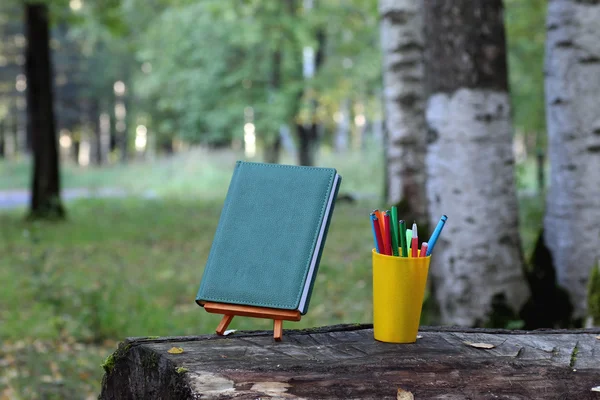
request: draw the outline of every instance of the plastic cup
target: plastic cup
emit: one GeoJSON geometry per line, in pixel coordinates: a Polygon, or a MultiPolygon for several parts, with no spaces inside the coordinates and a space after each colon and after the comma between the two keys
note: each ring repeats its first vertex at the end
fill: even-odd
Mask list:
{"type": "Polygon", "coordinates": [[[431,256],[417,258],[389,256],[377,253],[373,248],[372,255],[373,277],[373,296],[374,338],[379,341],[394,343],[415,343],[417,335],[431,256]]]}

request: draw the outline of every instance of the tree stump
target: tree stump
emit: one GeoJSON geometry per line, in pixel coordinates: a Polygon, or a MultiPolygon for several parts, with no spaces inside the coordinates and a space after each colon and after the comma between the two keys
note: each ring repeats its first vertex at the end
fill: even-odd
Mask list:
{"type": "Polygon", "coordinates": [[[105,373],[100,399],[404,399],[463,399],[600,399],[600,330],[548,330],[526,331],[422,327],[416,343],[403,345],[376,342],[370,325],[339,325],[307,330],[286,330],[283,342],[274,342],[271,332],[238,332],[226,337],[211,335],[189,337],[141,338],[127,339],[105,363],[105,373]]]}

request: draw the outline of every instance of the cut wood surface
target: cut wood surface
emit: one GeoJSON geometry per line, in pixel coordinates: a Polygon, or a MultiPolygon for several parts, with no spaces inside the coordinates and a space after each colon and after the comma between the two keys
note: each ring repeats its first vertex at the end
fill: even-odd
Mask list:
{"type": "Polygon", "coordinates": [[[600,393],[591,389],[600,386],[600,330],[561,330],[511,331],[505,330],[423,327],[415,344],[393,344],[376,342],[370,325],[339,325],[307,330],[285,330],[283,342],[274,342],[271,332],[238,332],[226,337],[211,335],[187,337],[141,338],[128,338],[105,364],[106,372],[100,398],[107,399],[403,399],[412,397],[420,399],[600,399],[600,393]],[[167,352],[174,347],[184,350],[177,355],[167,352]]]}

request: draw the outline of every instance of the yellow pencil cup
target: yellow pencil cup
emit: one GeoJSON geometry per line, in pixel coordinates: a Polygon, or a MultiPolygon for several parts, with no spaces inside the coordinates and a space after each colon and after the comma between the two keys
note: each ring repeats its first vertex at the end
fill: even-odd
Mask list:
{"type": "Polygon", "coordinates": [[[372,252],[374,337],[377,341],[396,343],[412,343],[416,341],[431,256],[417,258],[389,256],[377,253],[374,248],[372,252]]]}

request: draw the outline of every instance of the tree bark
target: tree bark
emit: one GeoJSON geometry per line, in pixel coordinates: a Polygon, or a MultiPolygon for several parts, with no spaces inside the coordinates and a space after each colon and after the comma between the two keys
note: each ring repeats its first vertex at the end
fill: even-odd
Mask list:
{"type": "Polygon", "coordinates": [[[110,113],[109,111],[110,121],[110,131],[109,150],[109,154],[117,150],[118,144],[118,137],[116,128],[116,124],[117,118],[115,113],[115,109],[117,102],[116,98],[115,98],[114,94],[111,94],[109,102],[109,107],[110,113]]]}
{"type": "Polygon", "coordinates": [[[52,75],[49,41],[49,27],[48,8],[46,4],[30,4],[25,4],[27,43],[26,59],[27,95],[27,111],[28,121],[33,137],[33,176],[30,215],[34,218],[64,218],[64,211],[60,198],[60,186],[59,163],[53,106],[52,75]]]}
{"type": "Polygon", "coordinates": [[[0,159],[6,158],[5,157],[5,140],[6,122],[6,118],[0,120],[0,159]]]}
{"type": "MultiPolygon", "coordinates": [[[[319,142],[319,127],[317,123],[316,111],[318,107],[318,103],[316,99],[310,99],[311,105],[311,121],[305,125],[297,124],[296,131],[299,143],[298,160],[299,165],[307,166],[311,166],[315,165],[316,153],[319,142]]],[[[316,36],[318,46],[315,58],[315,64],[314,68],[315,74],[324,63],[325,52],[325,42],[326,38],[324,29],[318,29],[316,36]]]]}
{"type": "Polygon", "coordinates": [[[586,314],[586,284],[592,267],[599,258],[600,218],[600,122],[597,103],[600,98],[600,10],[600,0],[554,0],[549,2],[547,20],[547,38],[545,64],[546,75],[545,79],[546,111],[548,131],[548,148],[550,164],[550,185],[546,201],[546,213],[544,221],[546,243],[551,252],[556,269],[558,284],[567,290],[574,308],[573,318],[582,319],[586,314]]]}
{"type": "Polygon", "coordinates": [[[473,326],[495,325],[496,321],[513,319],[529,295],[523,272],[522,250],[519,237],[517,203],[514,176],[514,166],[503,18],[502,0],[453,1],[427,0],[425,4],[426,54],[427,98],[426,115],[429,146],[426,161],[428,176],[427,189],[431,225],[435,225],[443,213],[449,216],[447,226],[435,249],[432,265],[432,287],[444,323],[473,326]]]}
{"type": "MultiPolygon", "coordinates": [[[[279,162],[281,146],[281,139],[279,131],[279,127],[277,127],[267,140],[264,157],[266,163],[277,163],[279,162]]],[[[271,91],[270,95],[273,96],[280,90],[281,84],[281,72],[282,52],[279,47],[272,52],[272,66],[270,86],[271,91]]],[[[280,40],[276,46],[281,46],[280,40]]],[[[272,102],[272,96],[268,101],[272,102]]]]}
{"type": "Polygon", "coordinates": [[[94,99],[91,99],[88,111],[89,115],[89,121],[91,130],[92,138],[90,138],[92,152],[90,157],[93,164],[97,165],[101,165],[103,160],[102,147],[102,132],[100,124],[100,110],[98,100],[94,99]]]}
{"type": "Polygon", "coordinates": [[[298,161],[301,166],[313,166],[315,163],[316,145],[318,141],[318,132],[316,123],[313,123],[306,126],[301,124],[297,124],[296,129],[298,137],[299,143],[298,155],[299,157],[298,161]]]}
{"type": "Polygon", "coordinates": [[[266,145],[265,150],[264,158],[266,163],[279,163],[281,147],[281,139],[278,131],[277,136],[274,138],[266,145]]]}
{"type": "Polygon", "coordinates": [[[130,113],[130,107],[129,95],[125,95],[127,96],[123,100],[123,104],[126,111],[126,115],[122,122],[124,125],[124,129],[120,133],[119,139],[120,161],[123,163],[127,163],[129,156],[129,137],[128,132],[130,125],[131,118],[130,113]]]}
{"type": "Polygon", "coordinates": [[[379,11],[381,18],[381,39],[383,51],[383,71],[385,120],[388,137],[386,164],[387,172],[387,201],[391,204],[400,204],[402,215],[409,220],[425,221],[428,219],[425,183],[426,179],[425,159],[426,139],[424,104],[425,97],[423,47],[424,45],[422,3],[409,0],[379,0],[379,11]]]}

